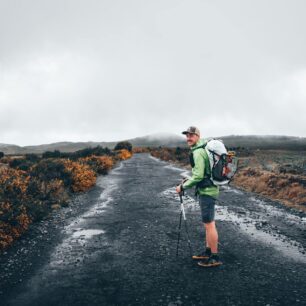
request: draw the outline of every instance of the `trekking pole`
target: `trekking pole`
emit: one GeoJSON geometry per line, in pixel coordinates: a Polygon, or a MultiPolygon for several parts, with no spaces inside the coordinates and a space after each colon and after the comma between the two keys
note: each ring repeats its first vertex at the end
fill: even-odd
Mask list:
{"type": "Polygon", "coordinates": [[[176,253],[176,257],[178,257],[179,246],[180,238],[181,228],[182,216],[183,212],[181,208],[179,222],[178,234],[177,245],[176,253]]]}
{"type": "Polygon", "coordinates": [[[177,249],[176,256],[178,256],[179,243],[180,239],[181,226],[182,216],[184,221],[185,227],[185,228],[187,236],[188,244],[190,252],[191,257],[192,255],[192,251],[191,242],[190,240],[188,228],[186,216],[184,207],[183,202],[182,196],[183,194],[181,191],[179,194],[180,197],[181,207],[180,219],[179,224],[178,240],[177,243],[177,249]]]}
{"type": "Polygon", "coordinates": [[[186,233],[187,234],[188,244],[190,252],[191,257],[192,255],[192,250],[190,238],[188,228],[187,221],[186,217],[183,203],[182,194],[180,194],[181,208],[184,221],[186,233]]]}

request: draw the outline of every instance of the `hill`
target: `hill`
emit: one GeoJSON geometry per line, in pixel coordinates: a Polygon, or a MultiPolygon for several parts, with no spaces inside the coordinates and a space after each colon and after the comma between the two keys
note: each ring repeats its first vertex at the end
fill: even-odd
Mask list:
{"type": "MultiPolygon", "coordinates": [[[[230,135],[228,136],[216,137],[222,139],[227,147],[243,147],[253,149],[299,150],[306,150],[306,138],[302,137],[286,136],[278,136],[244,135],[230,135]]],[[[62,152],[72,152],[89,147],[94,147],[98,146],[107,147],[113,150],[114,146],[120,141],[110,142],[95,142],[91,141],[85,142],[70,142],[59,142],[48,144],[29,146],[20,146],[12,144],[0,144],[0,151],[10,155],[16,155],[30,153],[40,154],[46,151],[51,151],[58,150],[62,152]]],[[[180,135],[168,133],[159,133],[155,134],[152,134],[125,140],[130,142],[135,147],[156,147],[160,146],[165,147],[186,147],[185,138],[180,135]]]]}
{"type": "Polygon", "coordinates": [[[243,147],[253,149],[265,149],[288,150],[306,150],[306,138],[304,137],[285,136],[263,135],[232,135],[220,137],[224,142],[227,147],[243,147]]]}
{"type": "MultiPolygon", "coordinates": [[[[107,147],[113,149],[119,141],[109,142],[95,142],[91,141],[85,142],[70,142],[59,142],[47,144],[28,146],[21,146],[10,144],[0,144],[0,151],[7,155],[18,155],[22,154],[33,153],[40,154],[46,151],[51,151],[58,150],[62,152],[73,152],[82,149],[90,147],[94,147],[98,146],[107,147]]],[[[131,139],[123,140],[128,141],[134,146],[146,147],[149,146],[184,146],[185,144],[184,137],[173,134],[165,133],[158,133],[135,138],[131,139]]]]}

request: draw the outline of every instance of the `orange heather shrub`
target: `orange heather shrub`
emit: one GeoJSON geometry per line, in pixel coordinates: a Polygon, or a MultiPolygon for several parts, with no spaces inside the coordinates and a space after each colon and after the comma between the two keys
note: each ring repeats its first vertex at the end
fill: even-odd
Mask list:
{"type": "Polygon", "coordinates": [[[1,221],[0,224],[0,249],[2,249],[6,247],[12,243],[13,242],[13,238],[10,227],[8,224],[1,221]]]}
{"type": "Polygon", "coordinates": [[[87,190],[94,186],[96,182],[96,175],[95,173],[88,165],[77,162],[74,162],[68,159],[69,160],[64,160],[62,161],[67,171],[71,173],[73,182],[71,187],[74,192],[86,191],[87,190]]]}
{"type": "Polygon", "coordinates": [[[1,188],[0,193],[0,199],[2,198],[1,193],[5,194],[7,198],[8,197],[13,197],[18,199],[19,200],[23,199],[26,197],[26,193],[30,178],[30,177],[25,171],[13,169],[11,168],[1,168],[0,171],[0,184],[1,188]]]}
{"type": "Polygon", "coordinates": [[[1,158],[1,163],[5,164],[9,164],[9,162],[13,159],[11,157],[7,156],[1,158]]]}
{"type": "Polygon", "coordinates": [[[129,151],[125,149],[122,149],[118,151],[118,157],[120,160],[124,160],[129,159],[132,155],[133,154],[129,151]]]}
{"type": "Polygon", "coordinates": [[[84,163],[90,166],[93,170],[99,174],[107,174],[109,170],[113,168],[114,163],[113,159],[109,156],[88,156],[90,157],[82,158],[78,159],[78,161],[84,164],[84,163]]]}
{"type": "Polygon", "coordinates": [[[281,201],[291,206],[297,206],[302,209],[306,211],[306,189],[304,186],[305,182],[305,178],[297,175],[280,174],[276,175],[275,173],[263,170],[256,169],[248,167],[240,170],[233,179],[233,183],[237,186],[241,187],[246,190],[259,193],[263,195],[267,196],[272,199],[281,201]]]}
{"type": "Polygon", "coordinates": [[[148,153],[150,152],[149,148],[145,147],[134,147],[132,150],[133,153],[148,153]]]}
{"type": "Polygon", "coordinates": [[[51,196],[55,199],[59,199],[62,196],[65,191],[64,186],[64,182],[60,179],[53,179],[55,180],[51,180],[47,185],[47,186],[46,190],[48,194],[53,195],[51,196]]]}
{"type": "Polygon", "coordinates": [[[59,179],[53,179],[49,181],[48,182],[35,179],[33,179],[31,183],[35,184],[36,189],[35,192],[40,194],[39,195],[39,199],[41,199],[50,205],[55,203],[62,204],[64,205],[68,200],[68,194],[66,189],[65,188],[63,180],[59,179]]]}
{"type": "Polygon", "coordinates": [[[13,240],[21,235],[26,229],[27,231],[29,225],[32,221],[28,215],[26,207],[22,204],[28,200],[27,189],[30,178],[24,171],[8,168],[2,168],[0,171],[0,248],[3,248],[11,244],[13,240]]]}
{"type": "Polygon", "coordinates": [[[160,149],[155,149],[151,151],[151,155],[155,157],[163,160],[168,161],[176,160],[175,153],[174,155],[174,150],[173,150],[166,148],[158,148],[160,149]]]}
{"type": "Polygon", "coordinates": [[[96,158],[98,159],[98,160],[101,165],[101,166],[108,171],[109,170],[113,167],[114,163],[113,159],[111,157],[107,156],[101,156],[96,158]]]}
{"type": "Polygon", "coordinates": [[[95,185],[97,173],[102,174],[106,174],[113,166],[115,161],[129,158],[133,155],[127,150],[123,149],[116,152],[110,152],[110,155],[89,156],[84,158],[80,158],[76,161],[64,158],[45,158],[41,160],[31,158],[15,159],[10,157],[2,158],[0,168],[0,250],[12,244],[14,240],[22,235],[28,228],[31,223],[46,217],[52,210],[59,208],[63,205],[68,203],[70,191],[75,192],[79,192],[86,191],[95,185]]]}
{"type": "Polygon", "coordinates": [[[21,210],[22,212],[16,218],[17,221],[19,226],[18,236],[16,237],[19,237],[21,233],[28,229],[28,228],[32,221],[28,215],[27,216],[26,208],[23,204],[21,208],[21,210]]]}

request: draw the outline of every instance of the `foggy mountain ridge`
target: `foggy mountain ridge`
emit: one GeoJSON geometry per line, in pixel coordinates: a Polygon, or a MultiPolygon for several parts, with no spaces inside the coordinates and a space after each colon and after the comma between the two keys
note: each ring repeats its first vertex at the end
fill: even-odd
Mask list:
{"type": "MultiPolygon", "coordinates": [[[[306,150],[306,138],[304,137],[273,135],[227,135],[229,136],[213,137],[204,137],[207,138],[213,138],[222,139],[227,147],[244,147],[254,149],[277,149],[300,150],[306,150]]],[[[33,153],[40,154],[46,151],[51,151],[58,150],[62,152],[72,152],[89,147],[94,147],[99,146],[106,147],[113,149],[119,141],[107,142],[96,142],[92,141],[84,142],[72,142],[66,141],[64,142],[58,142],[46,144],[27,146],[20,146],[12,144],[8,144],[0,143],[0,150],[5,154],[13,155],[14,154],[22,154],[33,153]]],[[[182,135],[167,133],[154,133],[156,134],[151,134],[121,141],[129,141],[133,146],[146,147],[162,146],[169,147],[187,147],[184,136],[182,135]]]]}
{"type": "Polygon", "coordinates": [[[92,141],[84,142],[72,142],[66,141],[62,142],[58,142],[47,144],[24,146],[20,146],[12,144],[0,144],[0,150],[6,154],[20,154],[35,153],[39,154],[47,151],[51,151],[58,150],[64,152],[72,152],[89,147],[97,147],[95,146],[107,147],[113,149],[118,142],[123,141],[128,141],[134,146],[181,146],[185,145],[184,137],[169,133],[157,133],[125,140],[116,141],[110,142],[96,142],[92,141]]]}

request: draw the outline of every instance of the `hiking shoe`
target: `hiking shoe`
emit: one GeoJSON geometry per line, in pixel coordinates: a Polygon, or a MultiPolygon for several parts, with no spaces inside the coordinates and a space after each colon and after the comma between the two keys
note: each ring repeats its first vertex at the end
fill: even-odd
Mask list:
{"type": "Polygon", "coordinates": [[[193,254],[192,259],[197,260],[203,260],[208,259],[211,255],[211,251],[210,249],[206,249],[205,251],[200,254],[196,255],[194,255],[193,254]]]}
{"type": "Polygon", "coordinates": [[[218,255],[211,255],[207,260],[199,261],[198,264],[199,266],[204,267],[214,267],[222,265],[222,262],[220,260],[218,255]]]}

